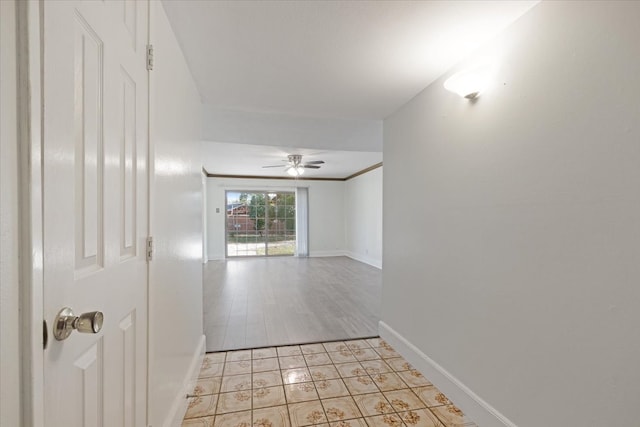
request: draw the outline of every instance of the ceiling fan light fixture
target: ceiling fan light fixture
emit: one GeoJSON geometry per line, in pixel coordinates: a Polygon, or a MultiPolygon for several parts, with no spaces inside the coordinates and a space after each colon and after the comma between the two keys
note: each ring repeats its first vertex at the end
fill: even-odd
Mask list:
{"type": "Polygon", "coordinates": [[[288,159],[291,164],[296,165],[300,164],[302,160],[302,155],[298,154],[290,154],[289,156],[288,154],[288,159]]]}
{"type": "Polygon", "coordinates": [[[276,168],[285,167],[284,171],[289,175],[293,177],[297,177],[304,174],[306,168],[313,169],[320,169],[320,165],[326,163],[322,160],[315,160],[305,163],[302,160],[302,155],[298,154],[292,154],[288,156],[288,164],[284,165],[272,165],[262,166],[262,168],[276,168]]]}
{"type": "Polygon", "coordinates": [[[287,169],[287,173],[290,175],[295,177],[298,176],[302,175],[304,172],[304,168],[300,166],[292,166],[287,169]]]}

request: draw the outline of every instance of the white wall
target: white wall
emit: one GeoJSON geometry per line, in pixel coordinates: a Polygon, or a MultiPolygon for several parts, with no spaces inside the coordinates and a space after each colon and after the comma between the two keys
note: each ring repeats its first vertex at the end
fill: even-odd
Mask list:
{"type": "MultiPolygon", "coordinates": [[[[486,47],[501,53],[495,87],[472,103],[444,90],[442,77],[384,122],[384,259],[382,315],[384,334],[400,343],[414,361],[423,353],[463,384],[518,426],[638,426],[637,406],[640,399],[640,97],[640,3],[590,2],[541,2],[486,47]]],[[[461,397],[465,392],[444,379],[438,382],[461,397]]],[[[501,424],[494,422],[478,423],[484,427],[501,424]]]]}
{"type": "MultiPolygon", "coordinates": [[[[325,256],[344,255],[345,251],[344,198],[344,181],[312,181],[298,180],[297,185],[309,187],[309,256],[325,256]]],[[[272,190],[293,191],[297,181],[289,180],[248,179],[226,178],[209,178],[207,183],[208,245],[209,260],[223,259],[225,255],[225,238],[224,234],[225,220],[225,190],[272,190]]]]}
{"type": "Polygon", "coordinates": [[[345,182],[345,226],[347,255],[354,259],[382,268],[382,241],[383,227],[382,215],[383,203],[383,169],[381,167],[349,180],[345,182]]]}
{"type": "Polygon", "coordinates": [[[151,39],[155,49],[155,66],[151,74],[151,135],[154,153],[151,212],[151,230],[155,244],[154,258],[150,265],[149,308],[150,345],[149,424],[155,426],[178,425],[186,407],[185,395],[194,370],[199,369],[200,353],[204,351],[202,315],[202,189],[200,151],[201,115],[199,95],[160,2],[152,2],[151,39]]]}
{"type": "Polygon", "coordinates": [[[0,1],[0,8],[0,148],[0,426],[20,426],[20,395],[19,310],[18,215],[18,159],[16,77],[17,60],[16,55],[16,20],[15,1],[0,1]]]}
{"type": "MultiPolygon", "coordinates": [[[[310,256],[328,256],[345,255],[380,268],[382,264],[382,167],[347,181],[311,181],[299,180],[298,185],[309,187],[309,234],[310,256]]],[[[270,189],[293,190],[296,182],[288,180],[217,178],[209,178],[207,182],[207,213],[208,221],[207,234],[209,259],[221,259],[225,257],[224,237],[225,213],[225,190],[252,190],[270,189]]]]}

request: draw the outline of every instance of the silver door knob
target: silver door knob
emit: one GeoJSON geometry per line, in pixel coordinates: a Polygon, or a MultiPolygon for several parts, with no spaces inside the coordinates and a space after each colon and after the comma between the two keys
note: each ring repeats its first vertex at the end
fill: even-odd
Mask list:
{"type": "Polygon", "coordinates": [[[98,311],[84,313],[78,316],[74,314],[71,308],[65,306],[57,315],[54,321],[53,330],[54,337],[60,341],[64,340],[69,337],[69,336],[73,330],[83,333],[98,333],[102,328],[104,317],[102,312],[98,311]]]}

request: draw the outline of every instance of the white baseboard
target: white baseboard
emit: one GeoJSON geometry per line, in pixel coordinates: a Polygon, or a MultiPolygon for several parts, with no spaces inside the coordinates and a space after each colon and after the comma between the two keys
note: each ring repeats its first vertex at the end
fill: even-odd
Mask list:
{"type": "Polygon", "coordinates": [[[379,335],[387,342],[437,387],[457,406],[472,420],[480,427],[518,427],[508,419],[440,365],[426,355],[383,321],[379,321],[379,335]]]}
{"type": "Polygon", "coordinates": [[[342,256],[346,256],[346,252],[342,250],[335,250],[333,251],[314,251],[309,253],[309,257],[329,257],[342,256]]]}
{"type": "Polygon", "coordinates": [[[345,255],[357,261],[370,265],[379,269],[382,269],[382,261],[380,260],[375,259],[359,254],[353,252],[347,251],[345,255]]]}
{"type": "Polygon", "coordinates": [[[186,395],[192,392],[197,380],[199,372],[203,362],[206,346],[206,338],[203,334],[195,351],[186,376],[183,383],[183,387],[175,398],[168,417],[163,424],[163,427],[180,427],[182,424],[184,416],[188,408],[188,402],[186,395]]]}
{"type": "Polygon", "coordinates": [[[224,255],[220,256],[210,256],[208,259],[208,261],[217,261],[224,260],[226,259],[224,255]]]}

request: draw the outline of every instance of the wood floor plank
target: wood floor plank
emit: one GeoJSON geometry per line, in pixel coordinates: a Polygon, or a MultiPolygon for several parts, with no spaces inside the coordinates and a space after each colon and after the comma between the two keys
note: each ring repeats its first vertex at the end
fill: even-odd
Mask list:
{"type": "Polygon", "coordinates": [[[320,341],[350,339],[377,335],[382,275],[381,270],[345,257],[307,258],[275,257],[271,258],[249,258],[207,262],[204,272],[204,326],[207,339],[207,351],[224,351],[250,347],[275,346],[320,341]]]}

